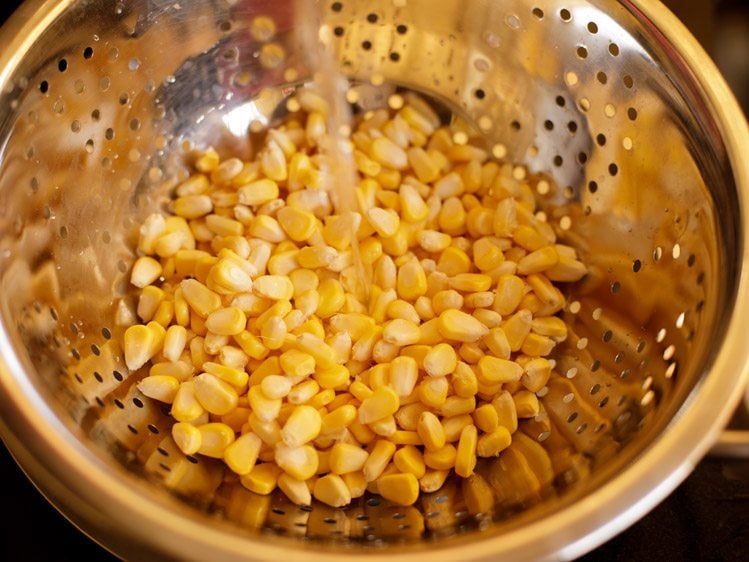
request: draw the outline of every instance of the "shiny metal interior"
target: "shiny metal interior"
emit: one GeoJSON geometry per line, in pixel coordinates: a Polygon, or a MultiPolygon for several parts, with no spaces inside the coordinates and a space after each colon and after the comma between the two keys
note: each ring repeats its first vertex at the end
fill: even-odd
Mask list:
{"type": "Polygon", "coordinates": [[[746,221],[749,169],[739,153],[749,146],[746,124],[718,73],[678,22],[660,4],[645,1],[449,0],[326,1],[320,5],[323,23],[332,34],[341,72],[361,90],[362,108],[378,106],[394,88],[417,91],[452,112],[452,127],[480,137],[495,154],[549,180],[538,204],[564,240],[576,247],[592,272],[571,290],[565,318],[573,335],[557,353],[557,374],[540,394],[545,413],[522,424],[525,446],[545,448],[554,478],[512,483],[510,472],[528,460],[521,445],[480,469],[497,485],[494,512],[477,514],[454,481],[409,509],[392,506],[371,497],[342,511],[317,504],[299,509],[281,496],[257,497],[223,474],[218,464],[182,455],[170,439],[168,410],[142,396],[133,384],[144,374],[127,372],[118,342],[123,329],[114,322],[120,300],[133,298],[127,281],[139,219],[165,205],[193,147],[213,145],[223,154],[252,155],[253,133],[280,116],[286,98],[312,74],[299,39],[292,0],[130,1],[28,2],[3,31],[0,61],[0,304],[2,311],[0,390],[2,438],[38,486],[76,525],[125,558],[266,559],[301,549],[311,559],[352,556],[354,548],[378,558],[420,555],[428,551],[451,559],[572,557],[592,548],[641,516],[680,482],[712,444],[737,403],[747,379],[746,221]],[[258,24],[258,15],[275,21],[274,34],[258,24]]]}

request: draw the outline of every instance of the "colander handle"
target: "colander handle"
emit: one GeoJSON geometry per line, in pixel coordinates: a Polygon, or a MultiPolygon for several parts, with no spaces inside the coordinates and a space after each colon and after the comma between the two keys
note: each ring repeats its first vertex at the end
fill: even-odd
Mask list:
{"type": "MultiPolygon", "coordinates": [[[[728,429],[723,431],[720,437],[710,451],[710,456],[734,458],[749,458],[749,429],[728,429]]],[[[746,391],[743,404],[738,407],[746,411],[749,416],[749,386],[746,391]]]]}

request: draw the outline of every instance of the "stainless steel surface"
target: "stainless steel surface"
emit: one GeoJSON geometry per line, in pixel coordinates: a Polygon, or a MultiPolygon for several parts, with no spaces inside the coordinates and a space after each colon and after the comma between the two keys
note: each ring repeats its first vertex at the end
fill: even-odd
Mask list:
{"type": "Polygon", "coordinates": [[[302,511],[278,497],[263,499],[223,483],[218,466],[185,458],[170,444],[168,415],[138,393],[120,357],[115,312],[119,298],[128,298],[126,279],[138,219],[165,201],[181,165],[182,138],[242,152],[250,150],[245,130],[254,119],[264,124],[290,91],[272,86],[302,83],[309,75],[294,40],[290,2],[31,2],[2,30],[0,62],[0,279],[3,319],[0,389],[2,437],[37,484],[75,522],[124,557],[270,559],[303,548],[309,560],[350,557],[352,543],[375,558],[407,558],[431,552],[450,559],[571,558],[593,548],[647,512],[687,475],[717,439],[747,382],[746,194],[749,172],[741,154],[749,145],[746,123],[715,67],[686,31],[661,5],[651,2],[441,2],[359,2],[351,0],[323,6],[325,19],[334,31],[342,70],[353,80],[391,84],[424,92],[451,108],[501,153],[554,181],[538,199],[551,221],[592,267],[592,274],[572,291],[566,319],[574,336],[558,357],[558,373],[541,399],[549,416],[525,425],[523,432],[542,443],[555,463],[555,484],[523,512],[501,503],[495,518],[472,516],[453,487],[428,497],[413,511],[366,503],[345,511],[318,506],[302,511]],[[252,19],[265,14],[276,20],[277,36],[265,41],[252,36],[252,19]]]}

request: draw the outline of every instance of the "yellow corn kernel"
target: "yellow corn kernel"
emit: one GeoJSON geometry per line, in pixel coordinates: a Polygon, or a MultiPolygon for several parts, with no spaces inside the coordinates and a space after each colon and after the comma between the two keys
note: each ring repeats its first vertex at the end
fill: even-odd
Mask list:
{"type": "Polygon", "coordinates": [[[531,332],[524,340],[520,351],[524,354],[533,357],[543,357],[548,356],[556,345],[556,342],[552,339],[548,337],[539,335],[535,333],[531,332]]]}
{"type": "Polygon", "coordinates": [[[429,376],[436,377],[441,377],[453,373],[457,365],[458,360],[457,355],[453,347],[445,343],[441,343],[434,346],[425,356],[423,360],[423,368],[429,376]]]}
{"type": "Polygon", "coordinates": [[[336,258],[338,254],[337,250],[331,246],[319,245],[307,246],[301,249],[297,255],[297,260],[300,266],[308,269],[325,268],[331,265],[336,258]]]}
{"type": "Polygon", "coordinates": [[[362,382],[358,380],[354,380],[349,387],[349,391],[357,400],[362,401],[367,398],[371,397],[373,395],[373,391],[362,382]]]}
{"type": "Polygon", "coordinates": [[[444,447],[446,443],[444,429],[436,415],[428,411],[424,411],[419,418],[417,426],[417,431],[423,442],[427,451],[435,451],[444,447]]]}
{"type": "Polygon", "coordinates": [[[182,354],[185,348],[187,340],[187,331],[183,326],[177,325],[171,325],[166,331],[164,339],[162,353],[166,359],[172,362],[178,361],[182,354]]]}
{"type": "Polygon", "coordinates": [[[496,236],[500,237],[509,238],[517,226],[517,213],[515,200],[508,196],[500,201],[495,209],[493,220],[493,229],[496,236]]]}
{"type": "Polygon", "coordinates": [[[524,387],[528,390],[535,393],[541,390],[546,384],[550,378],[552,366],[550,361],[541,357],[537,357],[532,359],[523,365],[524,373],[521,378],[524,387]]]}
{"type": "Polygon", "coordinates": [[[137,385],[138,390],[148,397],[166,403],[172,403],[180,386],[180,380],[172,376],[164,375],[149,375],[141,380],[137,385]]]}
{"type": "Polygon", "coordinates": [[[317,219],[312,213],[292,207],[286,206],[279,210],[276,216],[279,223],[291,240],[298,242],[303,242],[310,238],[317,228],[317,219]]]}
{"type": "Polygon", "coordinates": [[[495,430],[499,425],[499,418],[496,409],[490,404],[483,404],[474,411],[472,415],[474,421],[474,425],[484,433],[489,433],[495,430]]]}
{"type": "MultiPolygon", "coordinates": [[[[375,264],[373,274],[373,283],[385,293],[382,294],[389,295],[390,290],[395,289],[396,285],[397,268],[392,257],[386,254],[385,253],[375,264]]],[[[371,308],[375,308],[372,304],[371,308]]]]}
{"type": "Polygon", "coordinates": [[[232,386],[213,375],[209,373],[203,373],[193,378],[195,396],[202,407],[207,411],[213,414],[220,415],[226,414],[238,406],[238,393],[232,386]]]}
{"type": "Polygon", "coordinates": [[[534,333],[554,339],[557,343],[565,340],[568,333],[567,326],[561,318],[551,316],[546,317],[537,317],[532,320],[531,328],[534,333]]]}
{"type": "Polygon", "coordinates": [[[171,431],[172,437],[180,450],[186,455],[194,455],[200,450],[202,442],[202,435],[200,430],[195,426],[191,424],[182,422],[178,422],[173,425],[171,431]]]}
{"type": "Polygon", "coordinates": [[[466,217],[466,228],[469,236],[475,239],[493,234],[493,211],[482,206],[478,199],[471,195],[464,195],[462,200],[464,205],[468,210],[466,217]],[[476,205],[470,209],[470,205],[476,205]]]}
{"type": "Polygon", "coordinates": [[[477,392],[477,380],[475,372],[469,365],[462,361],[459,361],[456,366],[452,374],[451,379],[453,389],[456,395],[460,397],[466,398],[474,396],[477,392]]]}
{"type": "Polygon", "coordinates": [[[248,383],[249,375],[242,369],[231,367],[210,361],[203,364],[203,369],[208,373],[237,388],[241,388],[248,383]]]}
{"type": "Polygon", "coordinates": [[[440,170],[439,166],[435,164],[426,151],[421,148],[408,148],[407,155],[408,161],[419,180],[424,183],[430,183],[438,178],[440,170]]]}
{"type": "Polygon", "coordinates": [[[267,266],[268,273],[272,275],[285,276],[290,275],[299,268],[299,264],[297,260],[298,249],[291,249],[287,251],[278,251],[279,244],[271,257],[269,258],[267,266]]]}
{"type": "Polygon", "coordinates": [[[437,316],[446,310],[453,309],[459,310],[463,308],[464,298],[460,293],[452,289],[447,289],[436,292],[432,299],[432,306],[437,316]]]}
{"type": "Polygon", "coordinates": [[[470,273],[460,273],[448,279],[449,281],[449,286],[453,289],[464,292],[476,292],[487,291],[493,282],[490,276],[484,274],[470,273]]]}
{"type": "Polygon", "coordinates": [[[313,380],[307,380],[294,386],[289,393],[287,397],[288,402],[292,404],[302,404],[306,403],[314,397],[320,391],[319,384],[313,380]]]}
{"type": "Polygon", "coordinates": [[[462,179],[460,175],[452,171],[435,182],[433,192],[442,199],[456,198],[463,193],[464,187],[462,179]]]}
{"type": "Polygon", "coordinates": [[[415,475],[411,473],[398,473],[380,476],[377,481],[377,489],[379,494],[386,499],[396,504],[403,506],[409,506],[414,504],[418,498],[419,492],[419,483],[415,475]]]}
{"type": "Polygon", "coordinates": [[[559,256],[554,246],[546,246],[525,256],[518,261],[518,272],[522,275],[528,275],[541,272],[551,268],[557,264],[559,260],[559,256]]]}
{"type": "Polygon", "coordinates": [[[369,155],[376,161],[383,165],[395,170],[404,170],[408,165],[408,160],[407,153],[400,147],[387,137],[380,137],[373,140],[369,148],[369,155]]]}
{"type": "Polygon", "coordinates": [[[501,264],[504,260],[504,256],[500,247],[490,238],[484,236],[473,243],[473,257],[476,267],[483,272],[489,271],[501,264]]]}
{"type": "Polygon", "coordinates": [[[245,329],[247,322],[247,318],[244,312],[237,307],[232,306],[225,308],[221,308],[210,313],[206,319],[205,324],[206,328],[211,332],[218,335],[232,336],[237,334],[245,329]]]}
{"type": "Polygon", "coordinates": [[[276,219],[268,215],[257,215],[248,227],[248,234],[254,238],[267,242],[276,244],[285,240],[286,236],[285,232],[276,219]]]}
{"type": "Polygon", "coordinates": [[[334,409],[324,416],[323,416],[321,424],[321,434],[328,434],[338,432],[347,427],[356,420],[357,412],[356,407],[350,404],[345,404],[334,409]]]}
{"type": "Polygon", "coordinates": [[[294,349],[290,349],[280,354],[280,366],[287,375],[294,381],[300,381],[315,372],[315,359],[310,354],[294,349]]]}
{"type": "Polygon", "coordinates": [[[347,333],[351,335],[352,340],[357,340],[373,328],[375,323],[372,317],[365,314],[355,313],[343,313],[334,315],[330,319],[330,326],[332,330],[338,333],[347,333]]]}
{"type": "Polygon", "coordinates": [[[494,356],[501,359],[509,359],[511,354],[511,348],[504,330],[500,327],[496,327],[491,329],[487,335],[482,340],[482,341],[494,356]]]}
{"type": "Polygon", "coordinates": [[[261,464],[256,464],[250,472],[240,478],[241,484],[250,491],[260,495],[268,495],[276,488],[279,476],[282,474],[282,470],[274,463],[263,463],[261,464]]]}
{"type": "Polygon", "coordinates": [[[380,476],[387,466],[395,453],[396,447],[391,441],[380,439],[375,442],[362,468],[364,476],[367,482],[375,481],[380,476]]]}
{"type": "Polygon", "coordinates": [[[437,271],[443,273],[449,277],[453,277],[461,273],[466,273],[470,272],[472,265],[471,259],[465,251],[454,246],[451,246],[442,252],[437,264],[437,271]]]}
{"type": "Polygon", "coordinates": [[[459,440],[462,430],[466,427],[473,424],[473,421],[471,415],[467,414],[460,415],[442,419],[442,423],[445,433],[446,443],[453,443],[459,440]]]}
{"type": "Polygon", "coordinates": [[[341,284],[338,280],[332,278],[321,282],[318,289],[319,299],[319,303],[315,314],[322,319],[328,318],[339,311],[345,303],[345,293],[341,284]]]}
{"type": "Polygon", "coordinates": [[[427,291],[427,280],[426,275],[422,266],[417,259],[414,258],[409,260],[398,269],[396,287],[398,296],[402,299],[409,302],[413,302],[419,297],[425,295],[427,291]]]}
{"type": "Polygon", "coordinates": [[[388,318],[395,319],[403,319],[417,325],[422,321],[415,309],[414,305],[403,300],[398,299],[389,303],[386,312],[388,318]]]}
{"type": "Polygon", "coordinates": [[[339,442],[334,445],[331,451],[329,461],[331,472],[339,475],[362,470],[369,456],[368,452],[360,447],[352,444],[339,442]]]}
{"type": "Polygon", "coordinates": [[[485,354],[483,349],[480,343],[476,342],[472,343],[464,343],[459,347],[458,352],[459,358],[471,365],[476,365],[485,354]]]}
{"type": "Polygon", "coordinates": [[[417,223],[427,218],[429,210],[426,204],[416,188],[408,184],[401,184],[399,192],[402,217],[406,221],[412,223],[417,223]]]}
{"type": "Polygon", "coordinates": [[[400,225],[400,219],[396,211],[389,209],[385,209],[378,207],[371,207],[366,213],[367,220],[371,226],[381,237],[386,239],[395,236],[400,225]]]}
{"type": "Polygon", "coordinates": [[[368,330],[354,345],[353,344],[351,358],[357,361],[367,361],[371,359],[374,346],[381,338],[383,329],[381,326],[375,326],[368,330]]]}
{"type": "Polygon", "coordinates": [[[448,396],[444,403],[439,407],[440,414],[444,417],[451,417],[463,414],[468,414],[474,411],[476,406],[476,402],[475,397],[469,397],[465,398],[457,396],[448,396]]]}
{"type": "Polygon", "coordinates": [[[344,474],[341,477],[345,484],[352,499],[355,499],[363,496],[367,490],[367,482],[362,471],[357,471],[344,474]]]}
{"type": "Polygon", "coordinates": [[[253,359],[264,359],[268,353],[268,348],[265,347],[259,338],[247,331],[245,331],[233,336],[234,341],[239,345],[243,352],[253,359]]]}
{"type": "Polygon", "coordinates": [[[223,460],[232,471],[240,476],[249,474],[255,466],[262,443],[261,439],[255,434],[250,432],[244,434],[239,437],[224,450],[223,456],[223,460]]]}
{"type": "Polygon", "coordinates": [[[457,454],[457,449],[452,444],[448,443],[437,449],[426,449],[424,453],[424,462],[426,466],[434,470],[449,470],[454,467],[457,454]]]}
{"type": "Polygon", "coordinates": [[[393,461],[396,467],[400,472],[413,474],[417,479],[422,477],[425,474],[426,470],[422,454],[414,445],[406,445],[397,450],[393,456],[393,461]]]}
{"type": "Polygon", "coordinates": [[[421,296],[416,299],[413,306],[419,318],[423,321],[427,321],[435,318],[436,316],[431,300],[425,296],[421,296]]]}
{"type": "Polygon", "coordinates": [[[283,401],[279,398],[270,398],[263,393],[260,386],[253,386],[249,388],[248,397],[249,403],[254,415],[258,417],[261,421],[268,422],[274,420],[278,417],[281,407],[283,401]]]}
{"type": "Polygon", "coordinates": [[[131,283],[141,289],[149,285],[158,279],[162,274],[163,269],[160,263],[156,260],[148,256],[141,256],[134,263],[131,274],[131,283]]]}
{"type": "Polygon", "coordinates": [[[228,344],[229,340],[229,336],[219,335],[210,332],[206,332],[204,339],[204,349],[206,354],[212,356],[216,355],[221,347],[228,344]]]}
{"type": "Polygon", "coordinates": [[[461,432],[458,444],[455,465],[455,471],[457,475],[466,478],[472,475],[476,464],[476,451],[478,436],[476,427],[472,424],[463,428],[461,432]]]}
{"type": "Polygon", "coordinates": [[[311,406],[307,405],[295,406],[295,408],[284,425],[282,431],[282,437],[283,441],[288,447],[297,448],[314,440],[319,434],[321,430],[322,418],[319,412],[311,406]]]}
{"type": "Polygon", "coordinates": [[[295,478],[286,473],[279,475],[277,483],[278,487],[291,502],[297,505],[306,506],[311,505],[312,497],[308,484],[303,480],[295,478]]]}
{"type": "Polygon", "coordinates": [[[150,284],[141,291],[137,307],[137,315],[145,322],[152,321],[158,309],[166,297],[166,293],[161,289],[150,284]]]}
{"type": "Polygon", "coordinates": [[[147,325],[135,325],[130,327],[125,331],[124,338],[124,351],[126,366],[132,371],[139,369],[149,361],[162,348],[165,335],[165,331],[163,327],[156,323],[151,322],[147,325]]]}
{"type": "Polygon", "coordinates": [[[316,272],[308,269],[300,269],[302,268],[291,271],[288,275],[294,288],[294,296],[295,298],[304,293],[318,288],[319,284],[319,278],[316,272]]]}
{"type": "Polygon", "coordinates": [[[247,184],[238,189],[239,203],[243,205],[254,206],[258,206],[278,198],[279,194],[278,184],[274,181],[270,179],[260,179],[247,184]]]}
{"type": "Polygon", "coordinates": [[[275,448],[275,462],[284,472],[293,478],[305,481],[310,478],[317,472],[319,460],[317,452],[311,445],[307,444],[297,447],[290,447],[283,443],[278,443],[275,448]]]}
{"type": "Polygon", "coordinates": [[[386,386],[382,386],[374,390],[371,396],[363,400],[358,413],[358,421],[363,424],[367,424],[393,414],[397,411],[400,404],[398,394],[392,389],[386,386]]]}
{"type": "Polygon", "coordinates": [[[390,437],[398,430],[397,425],[393,416],[388,416],[369,424],[369,428],[376,434],[383,437],[390,437]]]}
{"type": "Polygon", "coordinates": [[[220,296],[195,279],[185,279],[180,284],[182,295],[192,309],[202,318],[207,318],[209,314],[217,310],[221,307],[221,300],[220,296]]]}
{"type": "MultiPolygon", "coordinates": [[[[545,271],[546,276],[552,281],[559,282],[574,282],[583,278],[587,273],[587,267],[573,256],[563,255],[559,254],[559,259],[555,265],[545,271]]],[[[559,253],[559,246],[556,247],[559,253]]]]}
{"type": "Polygon", "coordinates": [[[287,396],[291,390],[292,386],[291,378],[281,375],[269,375],[264,378],[260,384],[262,394],[272,399],[283,398],[287,396]]]}
{"type": "Polygon", "coordinates": [[[507,448],[512,443],[512,437],[509,431],[506,427],[500,425],[494,430],[483,435],[478,439],[477,446],[477,455],[480,457],[491,457],[498,456],[500,452],[507,448]]]}
{"type": "Polygon", "coordinates": [[[515,406],[517,417],[522,418],[531,418],[537,416],[540,410],[539,402],[534,392],[523,390],[517,392],[512,396],[515,406]]]}
{"type": "MultiPolygon", "coordinates": [[[[257,318],[254,323],[250,325],[250,328],[261,328],[270,318],[275,317],[283,318],[294,309],[288,300],[278,300],[271,306],[263,311],[257,318]]],[[[269,300],[268,302],[273,302],[269,300]]]]}
{"type": "Polygon", "coordinates": [[[174,213],[178,216],[187,219],[195,219],[209,214],[213,209],[213,203],[209,195],[199,194],[187,195],[177,198],[174,202],[174,213]]]}
{"type": "Polygon", "coordinates": [[[421,382],[417,388],[419,399],[424,405],[433,408],[439,408],[445,403],[449,389],[449,384],[446,377],[429,377],[421,382]]]}
{"type": "Polygon", "coordinates": [[[387,438],[396,445],[409,445],[418,446],[423,445],[420,437],[416,431],[398,430],[387,438]]]}
{"type": "Polygon", "coordinates": [[[329,368],[336,364],[335,362],[336,356],[335,351],[328,345],[321,338],[309,333],[302,333],[295,340],[294,345],[298,350],[312,356],[317,366],[323,368],[329,368]]]}
{"type": "Polygon", "coordinates": [[[390,385],[401,398],[411,395],[418,379],[418,364],[414,358],[406,356],[398,356],[390,362],[389,381],[390,385]]]}
{"type": "Polygon", "coordinates": [[[314,486],[313,495],[318,500],[325,504],[335,507],[342,507],[349,504],[352,499],[352,494],[343,478],[336,474],[328,474],[316,480],[314,486]]]}
{"type": "Polygon", "coordinates": [[[278,316],[272,316],[265,321],[262,325],[260,334],[264,345],[271,350],[275,350],[281,348],[285,341],[287,334],[287,326],[283,319],[278,316]]]}
{"type": "Polygon", "coordinates": [[[256,414],[252,413],[248,419],[248,423],[251,430],[268,446],[273,447],[281,441],[281,429],[277,420],[267,422],[260,419],[256,414]]]}
{"type": "Polygon", "coordinates": [[[500,425],[507,428],[512,434],[518,429],[518,418],[515,403],[511,394],[507,391],[503,391],[492,399],[491,403],[497,412],[500,425]]]}
{"type": "Polygon", "coordinates": [[[263,297],[275,300],[289,300],[293,298],[294,290],[291,280],[287,277],[275,275],[266,275],[255,278],[253,285],[253,291],[257,294],[263,297]]]}
{"type": "Polygon", "coordinates": [[[450,474],[450,470],[427,470],[424,476],[419,481],[420,490],[425,493],[430,493],[435,492],[441,489],[450,474]]]}
{"type": "Polygon", "coordinates": [[[410,321],[398,318],[390,321],[385,324],[382,334],[384,341],[400,346],[406,346],[416,344],[420,339],[420,333],[419,326],[410,321]]]}
{"type": "Polygon", "coordinates": [[[480,383],[487,385],[515,382],[519,381],[523,373],[523,368],[517,363],[513,361],[499,358],[490,355],[486,355],[479,360],[478,367],[476,374],[480,383]]]}
{"type": "Polygon", "coordinates": [[[530,332],[532,320],[532,314],[529,310],[522,309],[510,317],[503,323],[502,328],[507,338],[511,351],[519,351],[526,337],[530,332]]]}
{"type": "Polygon", "coordinates": [[[225,451],[235,440],[235,436],[234,432],[228,425],[217,422],[212,422],[196,426],[201,435],[201,442],[200,447],[197,452],[202,455],[214,458],[222,458],[225,451]]]}
{"type": "Polygon", "coordinates": [[[470,315],[459,310],[449,309],[442,312],[438,319],[438,328],[441,335],[450,340],[465,342],[475,342],[486,335],[490,330],[479,321],[470,315]]]}
{"type": "Polygon", "coordinates": [[[427,230],[429,229],[420,231],[417,235],[417,241],[420,247],[424,249],[425,251],[433,253],[439,253],[449,248],[452,242],[452,237],[448,234],[434,230],[427,230]]]}
{"type": "Polygon", "coordinates": [[[355,150],[353,154],[356,167],[358,171],[367,176],[374,177],[381,173],[382,169],[382,165],[369,157],[363,152],[359,150],[355,150]]]}
{"type": "Polygon", "coordinates": [[[439,227],[441,231],[452,236],[460,236],[465,232],[466,226],[466,212],[460,199],[456,197],[448,197],[443,203],[441,207],[438,219],[439,227]]]}

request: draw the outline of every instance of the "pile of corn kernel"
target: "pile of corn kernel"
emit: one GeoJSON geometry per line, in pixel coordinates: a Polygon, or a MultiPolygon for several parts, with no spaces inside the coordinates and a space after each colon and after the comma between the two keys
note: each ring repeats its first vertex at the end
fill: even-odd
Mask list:
{"type": "Polygon", "coordinates": [[[544,387],[555,365],[548,355],[567,335],[566,325],[556,315],[566,302],[556,283],[579,280],[587,271],[572,248],[557,243],[554,230],[536,210],[532,184],[518,168],[492,160],[486,151],[453,134],[422,99],[407,94],[392,108],[366,112],[349,137],[358,179],[355,210],[338,210],[326,184],[320,144],[326,134],[327,103],[309,90],[301,90],[285,123],[269,130],[254,160],[224,159],[210,149],[196,157],[194,173],[177,187],[171,216],[152,214],[142,225],[131,281],[140,291],[136,311],[141,322],[126,329],[123,350],[129,370],[150,369],[137,386],[145,396],[171,405],[173,439],[184,454],[220,458],[249,491],[267,495],[278,487],[292,501],[303,506],[315,499],[337,508],[370,491],[403,506],[417,502],[420,492],[437,491],[451,473],[468,478],[480,457],[495,457],[510,445],[519,420],[539,413],[537,393],[544,387]]]}

